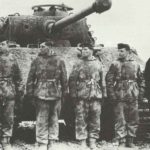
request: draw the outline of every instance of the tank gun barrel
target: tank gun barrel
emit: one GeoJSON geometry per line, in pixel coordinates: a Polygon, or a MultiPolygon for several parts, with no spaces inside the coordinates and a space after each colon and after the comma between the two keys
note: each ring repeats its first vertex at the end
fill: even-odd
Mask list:
{"type": "Polygon", "coordinates": [[[52,32],[58,31],[58,30],[63,28],[87,16],[95,12],[100,13],[101,13],[109,9],[110,8],[112,3],[111,4],[111,0],[96,0],[92,5],[88,7],[77,13],[73,14],[58,21],[54,23],[55,22],[49,21],[47,20],[45,24],[44,22],[44,27],[49,34],[52,32]]]}
{"type": "Polygon", "coordinates": [[[4,24],[4,20],[6,20],[2,17],[0,17],[0,34],[3,30],[4,24]]]}

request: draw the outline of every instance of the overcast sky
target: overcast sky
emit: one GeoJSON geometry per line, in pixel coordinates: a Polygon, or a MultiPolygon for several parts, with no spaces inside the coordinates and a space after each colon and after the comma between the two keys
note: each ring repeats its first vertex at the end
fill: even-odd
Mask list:
{"type": "MultiPolygon", "coordinates": [[[[136,48],[138,52],[142,59],[147,60],[150,56],[150,41],[149,43],[150,35],[150,0],[112,0],[112,8],[108,11],[100,15],[96,14],[91,15],[88,17],[88,24],[91,24],[91,30],[94,31],[93,37],[97,37],[97,44],[102,43],[106,45],[104,46],[116,46],[117,42],[122,42],[127,43],[136,48]]],[[[77,11],[90,5],[94,0],[0,0],[0,17],[2,16],[6,16],[9,14],[17,12],[24,15],[27,14],[27,15],[32,14],[31,8],[33,5],[42,4],[53,4],[53,3],[57,4],[64,3],[72,7],[77,11]]]]}

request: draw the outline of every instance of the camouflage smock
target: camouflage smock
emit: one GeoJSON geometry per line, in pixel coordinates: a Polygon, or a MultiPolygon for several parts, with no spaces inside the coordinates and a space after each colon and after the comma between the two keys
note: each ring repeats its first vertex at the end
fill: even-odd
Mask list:
{"type": "Polygon", "coordinates": [[[65,64],[63,60],[62,60],[57,56],[55,55],[47,56],[40,55],[32,62],[30,71],[28,76],[27,85],[27,94],[41,99],[48,100],[53,100],[60,99],[61,96],[67,92],[67,74],[65,64]]]}
{"type": "Polygon", "coordinates": [[[10,54],[8,55],[2,54],[0,57],[0,97],[5,97],[7,99],[14,99],[16,95],[16,92],[24,90],[21,88],[23,88],[22,79],[21,73],[17,62],[15,58],[10,54]]]}
{"type": "Polygon", "coordinates": [[[135,99],[135,100],[139,98],[139,95],[143,95],[144,94],[143,91],[145,84],[143,78],[143,76],[140,70],[140,66],[133,58],[126,60],[119,60],[115,61],[112,63],[106,76],[106,78],[107,92],[110,99],[114,100],[125,101],[131,99],[131,100],[135,99]]]}
{"type": "Polygon", "coordinates": [[[69,91],[72,98],[88,99],[92,98],[96,98],[101,99],[103,96],[105,92],[105,82],[103,76],[102,64],[94,57],[91,58],[93,59],[87,60],[83,60],[83,59],[78,62],[78,63],[73,66],[73,69],[70,75],[69,80],[69,91]]]}

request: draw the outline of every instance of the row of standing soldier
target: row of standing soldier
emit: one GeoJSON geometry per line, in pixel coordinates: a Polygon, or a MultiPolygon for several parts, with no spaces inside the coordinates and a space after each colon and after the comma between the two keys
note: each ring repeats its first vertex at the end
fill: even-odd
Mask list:
{"type": "MultiPolygon", "coordinates": [[[[75,132],[76,138],[82,146],[86,146],[86,140],[88,141],[88,145],[93,150],[96,146],[96,141],[99,137],[100,127],[100,119],[102,98],[106,97],[106,86],[107,88],[107,93],[110,101],[114,104],[115,120],[115,136],[114,141],[119,143],[119,145],[126,145],[133,148],[133,139],[135,135],[138,123],[138,99],[143,97],[143,92],[144,84],[139,65],[136,61],[129,58],[130,52],[130,47],[126,44],[118,44],[119,54],[119,59],[112,64],[106,76],[106,83],[104,78],[102,65],[93,55],[93,47],[87,43],[82,44],[82,56],[80,61],[72,67],[73,69],[70,75],[68,83],[67,82],[67,74],[65,64],[53,51],[50,43],[46,42],[40,45],[40,52],[36,59],[32,62],[26,86],[27,94],[34,98],[34,103],[36,106],[36,137],[37,149],[51,150],[54,142],[58,140],[59,130],[59,126],[58,121],[61,108],[61,97],[65,97],[68,93],[68,85],[69,87],[70,100],[75,101],[75,132]]],[[[16,60],[12,57],[7,57],[7,47],[4,42],[0,49],[1,56],[0,59],[0,73],[1,77],[0,86],[0,97],[1,99],[0,104],[1,110],[0,108],[1,138],[1,143],[4,150],[11,149],[10,140],[12,134],[12,130],[14,118],[14,108],[16,92],[22,95],[24,89],[21,78],[21,74],[16,60]]]]}

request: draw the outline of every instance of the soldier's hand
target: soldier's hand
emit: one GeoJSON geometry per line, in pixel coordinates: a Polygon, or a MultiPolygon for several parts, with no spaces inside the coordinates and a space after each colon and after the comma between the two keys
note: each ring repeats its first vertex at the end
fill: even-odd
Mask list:
{"type": "Polygon", "coordinates": [[[107,97],[107,93],[103,93],[102,95],[103,99],[106,99],[107,97]]]}
{"type": "Polygon", "coordinates": [[[143,100],[144,103],[148,103],[149,101],[150,100],[144,97],[143,100]]]}

